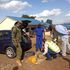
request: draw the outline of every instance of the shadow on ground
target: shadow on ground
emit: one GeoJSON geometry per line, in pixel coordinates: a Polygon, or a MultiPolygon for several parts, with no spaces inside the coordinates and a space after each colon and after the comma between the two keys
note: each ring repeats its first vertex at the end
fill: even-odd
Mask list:
{"type": "Polygon", "coordinates": [[[69,63],[69,69],[70,67],[70,59],[65,57],[61,57],[69,63]]]}
{"type": "Polygon", "coordinates": [[[14,66],[12,70],[18,70],[18,66],[15,66],[15,68],[14,66]]]}

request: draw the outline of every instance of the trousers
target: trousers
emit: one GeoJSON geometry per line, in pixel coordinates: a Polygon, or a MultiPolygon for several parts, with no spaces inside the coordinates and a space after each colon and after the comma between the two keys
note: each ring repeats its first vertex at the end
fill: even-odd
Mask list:
{"type": "Polygon", "coordinates": [[[20,42],[16,43],[15,42],[13,43],[16,49],[16,54],[17,54],[16,58],[20,60],[22,60],[22,50],[20,42]]]}
{"type": "Polygon", "coordinates": [[[62,49],[61,47],[62,51],[62,56],[66,56],[67,48],[70,50],[70,46],[68,38],[69,37],[65,38],[66,37],[62,38],[62,47],[61,45],[62,49]]]}
{"type": "Polygon", "coordinates": [[[40,50],[41,52],[42,44],[42,37],[38,37],[37,35],[36,40],[36,51],[40,50]]]}
{"type": "Polygon", "coordinates": [[[57,57],[57,53],[54,52],[48,48],[48,52],[47,52],[46,56],[48,59],[52,57],[55,58],[53,57],[57,57]]]}

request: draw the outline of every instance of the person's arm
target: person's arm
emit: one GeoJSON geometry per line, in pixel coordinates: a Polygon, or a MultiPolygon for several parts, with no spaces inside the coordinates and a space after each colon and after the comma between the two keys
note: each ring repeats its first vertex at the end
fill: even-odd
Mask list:
{"type": "Polygon", "coordinates": [[[43,32],[43,40],[45,40],[45,29],[43,32]]]}
{"type": "Polygon", "coordinates": [[[48,51],[48,45],[45,41],[44,50],[43,55],[45,55],[48,51]]]}
{"type": "Polygon", "coordinates": [[[54,30],[52,39],[56,44],[58,41],[58,36],[59,34],[55,31],[54,30]]]}
{"type": "Polygon", "coordinates": [[[15,38],[16,37],[16,33],[17,31],[15,27],[13,27],[12,30],[12,38],[15,38]]]}
{"type": "Polygon", "coordinates": [[[16,37],[17,31],[15,27],[13,27],[11,31],[12,31],[12,40],[16,42],[17,41],[16,37]]]}

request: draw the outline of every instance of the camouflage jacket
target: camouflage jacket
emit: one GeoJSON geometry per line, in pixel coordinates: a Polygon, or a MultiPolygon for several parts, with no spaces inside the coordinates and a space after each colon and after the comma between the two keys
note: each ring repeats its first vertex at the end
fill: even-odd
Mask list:
{"type": "Polygon", "coordinates": [[[21,42],[21,29],[16,26],[13,26],[12,29],[12,42],[21,42]]]}

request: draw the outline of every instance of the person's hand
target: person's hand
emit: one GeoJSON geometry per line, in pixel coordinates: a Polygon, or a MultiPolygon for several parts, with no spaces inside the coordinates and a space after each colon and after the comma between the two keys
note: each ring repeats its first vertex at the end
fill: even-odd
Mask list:
{"type": "Polygon", "coordinates": [[[41,40],[43,41],[44,42],[45,42],[45,38],[41,40]]]}
{"type": "Polygon", "coordinates": [[[56,42],[58,40],[56,38],[52,41],[56,42]]]}

